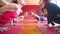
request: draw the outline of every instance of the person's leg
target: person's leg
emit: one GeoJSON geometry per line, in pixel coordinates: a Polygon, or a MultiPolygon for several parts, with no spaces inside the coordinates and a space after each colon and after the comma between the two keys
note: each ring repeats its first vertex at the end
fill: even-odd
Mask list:
{"type": "Polygon", "coordinates": [[[56,19],[54,19],[54,24],[55,24],[53,29],[59,32],[60,32],[60,18],[56,19]]]}
{"type": "Polygon", "coordinates": [[[32,12],[31,11],[31,15],[36,18],[34,19],[37,19],[37,23],[40,23],[41,22],[40,18],[41,17],[36,14],[32,12]]]}
{"type": "MultiPolygon", "coordinates": [[[[10,12],[6,11],[8,12],[3,13],[0,19],[0,24],[3,24],[1,25],[0,26],[0,28],[3,30],[0,30],[0,31],[4,31],[3,32],[7,30],[8,32],[9,29],[7,25],[6,27],[6,24],[11,22],[12,20],[18,16],[16,13],[17,12],[12,12],[8,11],[10,12]]],[[[13,23],[12,22],[12,24],[13,24],[13,23]]]]}
{"type": "Polygon", "coordinates": [[[41,19],[39,18],[41,17],[36,14],[32,12],[31,11],[31,15],[37,18],[37,19],[41,19]]]}
{"type": "Polygon", "coordinates": [[[8,31],[9,29],[7,26],[7,25],[0,24],[0,32],[8,31]]]}
{"type": "Polygon", "coordinates": [[[44,18],[44,16],[40,16],[40,20],[42,21],[46,20],[44,18]]]}
{"type": "Polygon", "coordinates": [[[47,25],[49,25],[50,27],[54,27],[55,24],[53,23],[53,19],[49,17],[47,17],[47,25]],[[51,23],[51,26],[50,25],[51,23]]]}
{"type": "Polygon", "coordinates": [[[58,24],[60,24],[60,18],[56,19],[54,19],[54,22],[58,24]]]}

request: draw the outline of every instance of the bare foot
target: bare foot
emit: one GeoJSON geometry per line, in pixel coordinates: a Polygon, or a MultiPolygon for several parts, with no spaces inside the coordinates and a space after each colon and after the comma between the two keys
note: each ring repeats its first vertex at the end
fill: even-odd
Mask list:
{"type": "Polygon", "coordinates": [[[43,21],[37,21],[37,23],[41,23],[43,21]]]}
{"type": "Polygon", "coordinates": [[[60,26],[58,26],[56,27],[52,28],[57,31],[60,31],[60,26]]]}
{"type": "Polygon", "coordinates": [[[0,27],[0,32],[4,32],[9,30],[9,28],[7,27],[0,27]]]}

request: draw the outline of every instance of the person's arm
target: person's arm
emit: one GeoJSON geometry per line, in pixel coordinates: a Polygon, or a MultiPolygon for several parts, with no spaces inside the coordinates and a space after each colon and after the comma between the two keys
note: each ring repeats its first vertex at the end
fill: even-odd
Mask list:
{"type": "Polygon", "coordinates": [[[33,12],[31,12],[32,16],[33,16],[39,19],[41,17],[33,12]]]}
{"type": "Polygon", "coordinates": [[[44,8],[43,11],[44,11],[43,16],[47,17],[48,12],[46,8],[44,8]]]}
{"type": "Polygon", "coordinates": [[[50,24],[55,25],[52,17],[48,16],[47,19],[48,24],[52,23],[50,24]]]}
{"type": "Polygon", "coordinates": [[[12,3],[12,5],[11,3],[8,7],[10,11],[16,11],[18,15],[23,12],[20,6],[17,4],[12,3]]]}
{"type": "Polygon", "coordinates": [[[48,18],[47,16],[47,20],[48,24],[52,23],[52,21],[49,16],[48,18]]]}
{"type": "Polygon", "coordinates": [[[16,11],[18,15],[21,15],[19,14],[23,12],[21,8],[23,8],[21,6],[17,5],[16,4],[17,10],[18,11],[16,11]]]}

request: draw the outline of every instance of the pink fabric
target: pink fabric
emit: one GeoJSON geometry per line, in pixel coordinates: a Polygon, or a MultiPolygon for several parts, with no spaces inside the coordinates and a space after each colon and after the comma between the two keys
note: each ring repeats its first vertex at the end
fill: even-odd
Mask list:
{"type": "Polygon", "coordinates": [[[10,22],[15,18],[18,16],[15,10],[13,13],[12,11],[7,11],[1,15],[0,16],[0,24],[5,24],[10,22]]]}
{"type": "Polygon", "coordinates": [[[21,30],[24,28],[24,24],[20,24],[16,26],[8,26],[9,28],[9,30],[4,32],[0,32],[0,34],[20,34],[21,30]]]}

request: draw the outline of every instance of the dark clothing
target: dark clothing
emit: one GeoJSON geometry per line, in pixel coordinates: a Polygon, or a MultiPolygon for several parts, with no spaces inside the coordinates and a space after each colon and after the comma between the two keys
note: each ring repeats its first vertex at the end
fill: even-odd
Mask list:
{"type": "Polygon", "coordinates": [[[59,24],[60,24],[60,9],[56,4],[50,3],[46,3],[46,5],[45,6],[48,12],[47,18],[48,22],[49,23],[47,24],[52,23],[52,25],[54,25],[53,22],[55,22],[59,24]]]}
{"type": "Polygon", "coordinates": [[[35,17],[38,21],[40,21],[38,20],[44,21],[44,16],[40,16],[40,18],[35,17]]]}

